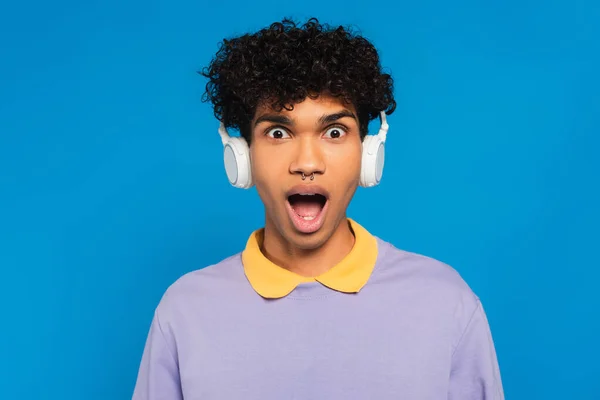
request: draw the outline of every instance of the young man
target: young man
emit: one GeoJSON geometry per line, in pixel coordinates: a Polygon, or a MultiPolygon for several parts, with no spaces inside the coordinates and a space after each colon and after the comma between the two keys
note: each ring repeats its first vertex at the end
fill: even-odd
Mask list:
{"type": "Polygon", "coordinates": [[[358,186],[376,185],[381,177],[383,143],[387,127],[383,114],[380,136],[366,135],[368,123],[384,112],[391,115],[395,107],[392,78],[381,71],[378,54],[370,42],[341,28],[332,29],[313,20],[299,26],[286,19],[256,33],[225,41],[204,75],[209,79],[205,100],[211,101],[222,128],[227,174],[233,185],[247,188],[255,185],[265,209],[265,227],[251,234],[244,250],[219,263],[184,275],[167,290],[156,310],[142,359],[133,398],[137,400],[182,399],[302,399],[431,399],[478,400],[503,399],[502,385],[492,338],[481,302],[452,268],[433,259],[395,248],[347,217],[346,210],[358,186]],[[227,137],[224,127],[239,128],[243,139],[227,137]]]}

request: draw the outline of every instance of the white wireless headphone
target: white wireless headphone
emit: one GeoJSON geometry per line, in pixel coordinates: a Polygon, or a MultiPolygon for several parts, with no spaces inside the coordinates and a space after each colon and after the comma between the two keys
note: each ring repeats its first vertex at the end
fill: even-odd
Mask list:
{"type": "MultiPolygon", "coordinates": [[[[245,139],[241,137],[231,137],[228,133],[223,123],[221,123],[218,131],[224,147],[224,163],[227,176],[229,181],[234,187],[246,189],[251,188],[254,184],[252,179],[249,147],[245,139]]],[[[359,184],[363,187],[369,187],[376,186],[381,180],[383,171],[385,154],[385,143],[389,126],[387,123],[385,111],[380,111],[381,126],[377,135],[366,135],[362,144],[362,153],[361,168],[359,184]]]]}

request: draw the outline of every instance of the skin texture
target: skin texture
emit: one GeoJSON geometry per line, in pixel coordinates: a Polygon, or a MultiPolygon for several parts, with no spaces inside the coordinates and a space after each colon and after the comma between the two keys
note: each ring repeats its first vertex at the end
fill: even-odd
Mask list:
{"type": "Polygon", "coordinates": [[[293,109],[277,111],[265,105],[259,106],[251,122],[252,142],[250,148],[253,175],[258,193],[264,205],[266,218],[264,239],[262,251],[275,264],[307,277],[316,276],[328,270],[344,258],[350,251],[354,243],[354,236],[346,221],[346,210],[358,186],[360,173],[362,144],[356,110],[353,106],[325,93],[315,99],[307,98],[293,105],[293,109]],[[315,232],[308,234],[300,232],[296,229],[286,209],[287,191],[298,184],[323,186],[329,193],[329,202],[323,226],[315,232]],[[357,117],[344,116],[334,121],[323,124],[318,120],[324,116],[340,113],[345,111],[357,117]],[[290,119],[289,123],[258,120],[274,116],[284,116],[290,119]],[[315,174],[315,181],[301,180],[302,172],[306,175],[315,174]]]}

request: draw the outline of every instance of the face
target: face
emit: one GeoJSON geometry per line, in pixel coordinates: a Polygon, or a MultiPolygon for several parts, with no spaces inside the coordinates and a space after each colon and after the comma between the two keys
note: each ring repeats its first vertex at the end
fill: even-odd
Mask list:
{"type": "Polygon", "coordinates": [[[331,237],[346,218],[346,210],[359,184],[362,148],[356,109],[336,98],[323,95],[316,99],[308,99],[294,105],[294,109],[276,112],[267,107],[259,107],[251,123],[252,137],[250,148],[253,178],[259,195],[265,206],[266,218],[266,228],[282,242],[293,248],[308,250],[320,247],[331,237]]]}

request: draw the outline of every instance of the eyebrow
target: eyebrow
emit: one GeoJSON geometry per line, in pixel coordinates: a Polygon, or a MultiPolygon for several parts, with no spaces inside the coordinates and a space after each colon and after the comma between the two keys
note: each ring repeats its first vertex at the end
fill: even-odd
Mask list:
{"type": "Polygon", "coordinates": [[[264,122],[269,122],[287,125],[292,125],[293,121],[289,118],[283,115],[277,114],[265,114],[259,117],[258,117],[253,126],[257,126],[259,123],[264,122]]]}
{"type": "MultiPolygon", "coordinates": [[[[265,122],[269,122],[287,125],[293,125],[294,121],[288,117],[280,114],[265,114],[259,117],[258,117],[254,124],[255,127],[260,123],[265,122]]],[[[349,110],[345,109],[344,110],[331,114],[322,115],[319,119],[319,123],[322,125],[337,121],[338,120],[347,117],[357,120],[357,118],[354,113],[349,110]]]]}
{"type": "Polygon", "coordinates": [[[349,117],[354,119],[357,120],[356,116],[349,110],[345,109],[339,112],[327,115],[323,115],[319,120],[319,122],[323,125],[329,123],[334,122],[345,117],[349,117]]]}

